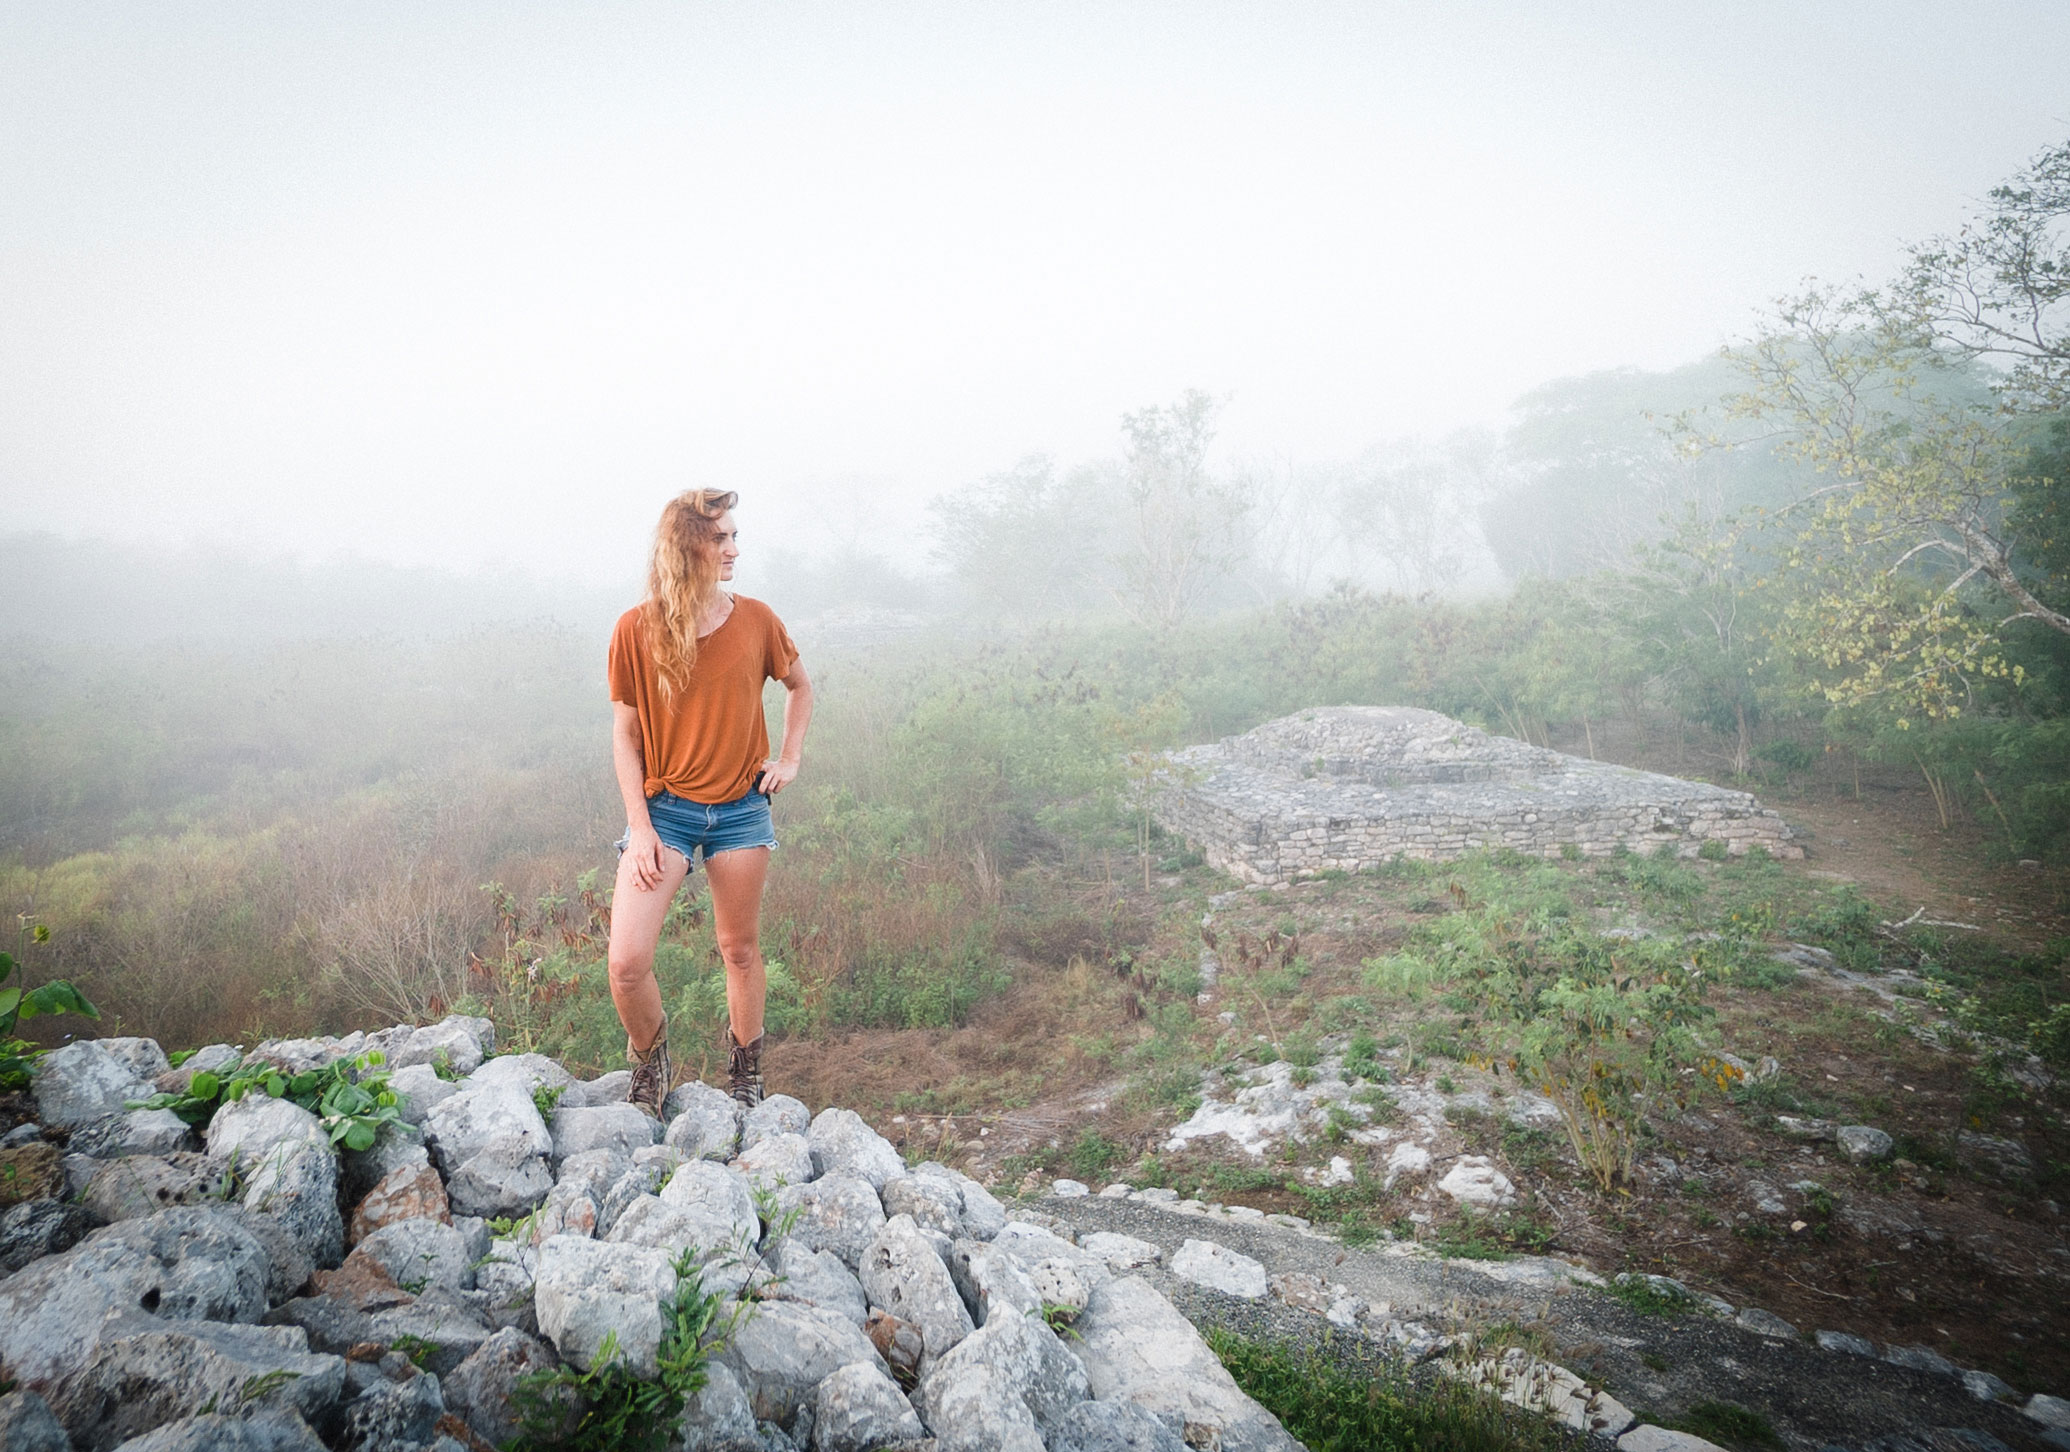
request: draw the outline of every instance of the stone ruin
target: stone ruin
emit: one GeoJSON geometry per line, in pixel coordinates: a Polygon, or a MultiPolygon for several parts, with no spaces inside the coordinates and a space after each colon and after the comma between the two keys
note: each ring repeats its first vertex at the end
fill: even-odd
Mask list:
{"type": "Polygon", "coordinates": [[[854,1112],[775,1095],[750,1111],[699,1082],[674,1088],[661,1122],[625,1102],[626,1071],[585,1082],[540,1054],[497,1054],[490,1021],[456,1016],[431,1026],[201,1050],[176,1069],[152,1039],[80,1040],[43,1056],[34,1075],[35,1117],[0,1133],[0,1391],[0,1448],[18,1452],[466,1452],[507,1445],[518,1428],[511,1391],[528,1372],[595,1365],[613,1339],[627,1369],[652,1379],[681,1266],[726,1300],[731,1331],[715,1350],[705,1389],[690,1398],[670,1452],[1101,1452],[1219,1446],[1231,1452],[1298,1452],[1299,1444],[1236,1384],[1189,1322],[1133,1268],[1052,1231],[1050,1217],[1001,1205],[978,1181],[936,1162],[911,1166],[854,1112]],[[308,1108],[258,1092],[220,1107],[199,1132],[169,1110],[132,1105],[256,1058],[295,1074],[376,1050],[402,1114],[363,1152],[340,1147],[308,1108]]]}
{"type": "Polygon", "coordinates": [[[1252,885],[1279,886],[1327,871],[1361,872],[1399,858],[1444,861],[1481,849],[1507,848],[1529,855],[1650,853],[1665,844],[1686,858],[1714,841],[1736,856],[1758,846],[1779,857],[1802,857],[1786,822],[1745,792],[1570,756],[1487,733],[1436,712],[1408,707],[1345,706],[1302,711],[1222,741],[1176,752],[1152,802],[1159,825],[1199,846],[1210,863],[1252,885]]]}

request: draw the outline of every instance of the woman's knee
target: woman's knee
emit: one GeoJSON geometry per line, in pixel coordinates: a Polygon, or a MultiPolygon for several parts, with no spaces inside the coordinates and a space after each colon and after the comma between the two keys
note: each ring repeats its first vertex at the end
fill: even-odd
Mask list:
{"type": "Polygon", "coordinates": [[[616,987],[636,986],[652,976],[653,954],[612,952],[607,959],[607,970],[610,981],[616,987]]]}
{"type": "Polygon", "coordinates": [[[758,934],[733,932],[718,934],[718,947],[727,968],[734,971],[751,969],[761,963],[758,934]]]}

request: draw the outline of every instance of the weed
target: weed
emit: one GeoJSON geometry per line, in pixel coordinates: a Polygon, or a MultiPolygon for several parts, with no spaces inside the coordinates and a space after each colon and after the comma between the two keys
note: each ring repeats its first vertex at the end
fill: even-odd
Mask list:
{"type": "Polygon", "coordinates": [[[402,1352],[413,1364],[421,1369],[427,1365],[428,1359],[437,1349],[437,1344],[417,1335],[405,1333],[394,1338],[390,1343],[390,1349],[402,1352]]]}
{"type": "Polygon", "coordinates": [[[1672,1430],[1685,1431],[1743,1452],[1753,1452],[1757,1449],[1782,1449],[1784,1444],[1771,1423],[1759,1413],[1734,1403],[1707,1400],[1696,1403],[1679,1419],[1669,1425],[1672,1430]]]}
{"type": "Polygon", "coordinates": [[[679,1280],[675,1296],[662,1306],[665,1322],[658,1352],[658,1377],[649,1381],[626,1368],[615,1331],[607,1333],[585,1372],[565,1364],[519,1377],[510,1399],[522,1430],[512,1445],[514,1452],[617,1452],[662,1452],[678,1435],[684,1403],[705,1388],[710,1360],[722,1350],[743,1315],[751,1314],[751,1303],[735,1302],[729,1312],[722,1294],[703,1290],[693,1251],[686,1250],[676,1264],[679,1280]]]}
{"type": "Polygon", "coordinates": [[[1622,1275],[1614,1278],[1606,1288],[1608,1293],[1638,1314],[1656,1316],[1685,1315],[1697,1309],[1694,1298],[1670,1286],[1641,1275],[1622,1275]]]}
{"type": "Polygon", "coordinates": [[[1091,1129],[1086,1129],[1068,1151],[1068,1163],[1080,1179],[1089,1182],[1100,1182],[1106,1177],[1110,1169],[1124,1157],[1125,1151],[1122,1146],[1091,1129]]]}
{"type": "Polygon", "coordinates": [[[1077,1340],[1082,1338],[1073,1326],[1082,1308],[1069,1305],[1044,1301],[1037,1312],[1047,1327],[1061,1337],[1077,1340]]]}
{"type": "Polygon", "coordinates": [[[131,1109],[169,1109],[198,1129],[206,1127],[221,1105],[261,1092],[275,1099],[285,1098],[318,1115],[333,1145],[356,1151],[371,1149],[384,1126],[403,1123],[380,1051],[370,1051],[355,1057],[336,1059],[318,1069],[292,1074],[265,1060],[234,1063],[220,1073],[204,1071],[193,1075],[184,1093],[160,1093],[128,1105],[131,1109]]]}
{"type": "Polygon", "coordinates": [[[551,1124],[557,1105],[566,1091],[567,1085],[550,1086],[543,1083],[532,1090],[532,1100],[542,1119],[551,1124]]]}
{"type": "Polygon", "coordinates": [[[1346,1369],[1319,1351],[1286,1344],[1253,1340],[1214,1326],[1205,1333],[1209,1344],[1243,1390],[1277,1415],[1289,1433],[1317,1452],[1409,1452],[1438,1446],[1460,1452],[1532,1452],[1559,1446],[1559,1435],[1549,1420],[1519,1410],[1448,1378],[1419,1383],[1398,1367],[1346,1369]]]}

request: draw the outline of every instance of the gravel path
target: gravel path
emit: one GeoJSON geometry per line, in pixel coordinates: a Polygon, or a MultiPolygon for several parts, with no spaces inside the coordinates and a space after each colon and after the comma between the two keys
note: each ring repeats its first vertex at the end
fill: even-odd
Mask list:
{"type": "MultiPolygon", "coordinates": [[[[1023,1202],[1025,1208],[1059,1219],[1077,1232],[1114,1231],[1153,1243],[1170,1259],[1188,1238],[1214,1242],[1261,1262],[1270,1276],[1304,1271],[1349,1288],[1350,1294],[1445,1331],[1508,1324],[1545,1338],[1555,1360],[1596,1386],[1605,1387],[1644,1421],[1672,1421],[1703,1400],[1737,1403],[1765,1415],[1791,1449],[1859,1448],[1890,1433],[1920,1437],[1937,1429],[1974,1429],[2015,1448],[2042,1448],[2037,1426],[2010,1404],[1978,1401],[1954,1377],[1820,1348],[1805,1340],[1770,1339],[1710,1315],[1642,1316],[1608,1294],[1579,1285],[1555,1283],[1544,1262],[1481,1263],[1441,1260],[1396,1244],[1350,1250],[1325,1236],[1264,1221],[1220,1219],[1117,1198],[1050,1196],[1023,1202]]],[[[1160,1266],[1141,1271],[1195,1323],[1321,1346],[1350,1366],[1370,1365],[1373,1343],[1361,1333],[1333,1331],[1320,1316],[1268,1299],[1250,1302],[1181,1280],[1160,1266]]],[[[1941,1443],[1950,1449],[1972,1444],[1942,1437],[1918,1444],[1923,1452],[1941,1443]]]]}

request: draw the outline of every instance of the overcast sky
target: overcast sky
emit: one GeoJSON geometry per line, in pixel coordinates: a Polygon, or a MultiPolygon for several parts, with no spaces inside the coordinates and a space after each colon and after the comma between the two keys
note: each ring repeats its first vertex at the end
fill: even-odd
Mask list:
{"type": "Polygon", "coordinates": [[[2034,3],[1390,4],[585,4],[24,4],[0,7],[0,516],[5,528],[581,573],[632,580],[661,499],[697,482],[741,489],[746,545],[912,536],[929,497],[1046,449],[1067,461],[1112,452],[1119,413],[1200,387],[1229,397],[1222,446],[1233,454],[1318,459],[1498,418],[1517,394],[1549,378],[1615,366],[1672,367],[1747,332],[1763,302],[1805,276],[1883,275],[1909,240],[1953,227],[1981,194],[2070,127],[2070,4],[2034,3]]]}

